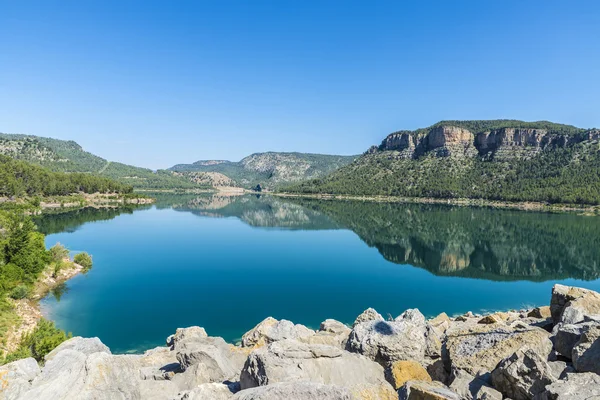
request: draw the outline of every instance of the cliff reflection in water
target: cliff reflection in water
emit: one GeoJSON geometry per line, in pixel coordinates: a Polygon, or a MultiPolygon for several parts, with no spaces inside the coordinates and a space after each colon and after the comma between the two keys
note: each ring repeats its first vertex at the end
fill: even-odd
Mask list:
{"type": "MultiPolygon", "coordinates": [[[[285,199],[270,196],[178,195],[157,195],[156,208],[167,208],[211,218],[235,217],[254,227],[271,227],[302,230],[337,229],[348,229],[353,231],[368,245],[377,249],[385,259],[398,264],[407,264],[426,269],[435,275],[479,278],[491,280],[522,280],[541,281],[571,278],[591,280],[600,278],[600,220],[596,217],[579,216],[574,214],[559,214],[437,205],[382,203],[331,200],[285,199]]],[[[53,215],[45,215],[35,220],[41,231],[47,233],[73,230],[85,222],[110,219],[124,212],[131,213],[134,208],[101,210],[87,209],[53,215]]]]}

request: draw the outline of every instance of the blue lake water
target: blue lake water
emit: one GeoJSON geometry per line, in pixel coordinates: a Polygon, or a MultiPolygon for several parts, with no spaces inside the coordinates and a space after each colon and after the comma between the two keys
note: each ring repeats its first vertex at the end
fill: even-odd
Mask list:
{"type": "Polygon", "coordinates": [[[132,210],[86,210],[43,216],[37,220],[40,230],[47,233],[47,246],[60,242],[73,251],[87,251],[93,256],[94,266],[88,274],[77,276],[42,302],[44,311],[61,328],[81,336],[97,336],[115,352],[138,352],[161,344],[178,327],[197,325],[205,327],[208,333],[233,342],[267,316],[287,319],[315,328],[327,317],[350,323],[365,309],[372,306],[384,315],[396,316],[406,309],[416,307],[429,317],[443,311],[449,314],[525,308],[549,303],[551,287],[557,282],[600,290],[600,220],[596,217],[440,206],[321,201],[290,201],[262,196],[221,197],[165,196],[155,206],[132,210]]]}

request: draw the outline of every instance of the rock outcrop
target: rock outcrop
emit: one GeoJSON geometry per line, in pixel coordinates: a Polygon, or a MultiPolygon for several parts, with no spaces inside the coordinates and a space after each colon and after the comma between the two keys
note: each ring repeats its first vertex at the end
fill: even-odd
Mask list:
{"type": "Polygon", "coordinates": [[[158,347],[137,355],[115,355],[97,338],[88,339],[76,337],[64,342],[47,355],[41,367],[32,357],[0,366],[0,400],[87,399],[262,400],[288,399],[373,400],[383,399],[488,400],[514,399],[555,400],[600,398],[600,321],[596,304],[599,294],[589,290],[556,285],[552,292],[551,307],[515,312],[498,312],[484,316],[468,313],[452,319],[444,313],[428,321],[417,309],[407,310],[394,320],[386,321],[374,309],[368,309],[358,317],[352,328],[336,320],[324,320],[317,332],[288,321],[268,318],[244,335],[241,345],[227,344],[222,338],[209,336],[202,327],[180,328],[166,340],[167,347],[158,347]]]}

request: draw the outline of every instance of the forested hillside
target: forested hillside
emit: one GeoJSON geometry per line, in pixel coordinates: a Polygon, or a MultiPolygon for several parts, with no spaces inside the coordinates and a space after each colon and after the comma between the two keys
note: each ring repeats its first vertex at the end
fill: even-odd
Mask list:
{"type": "Polygon", "coordinates": [[[0,154],[0,196],[14,197],[29,196],[58,196],[81,192],[88,193],[131,193],[133,189],[130,185],[126,185],[107,178],[97,176],[87,173],[72,173],[54,172],[42,167],[8,157],[0,154]]]}
{"type": "Polygon", "coordinates": [[[354,162],[324,178],[309,181],[284,189],[291,192],[318,194],[379,195],[409,197],[464,198],[510,201],[529,201],[559,203],[600,204],[600,131],[580,129],[575,127],[547,122],[526,122],[510,120],[489,121],[443,121],[429,128],[412,131],[401,131],[388,135],[378,147],[374,147],[354,162]]]}
{"type": "Polygon", "coordinates": [[[138,188],[198,188],[207,186],[193,182],[183,176],[177,176],[170,171],[163,170],[153,171],[149,169],[132,166],[116,162],[111,162],[86,151],[75,142],[27,135],[11,134],[0,134],[0,153],[16,159],[22,160],[42,166],[57,172],[79,172],[90,173],[114,179],[121,183],[138,188]]]}
{"type": "Polygon", "coordinates": [[[219,160],[206,160],[198,161],[192,164],[178,164],[169,169],[188,175],[193,172],[217,173],[230,179],[234,185],[247,188],[253,187],[259,184],[264,188],[272,189],[288,184],[304,180],[322,177],[341,167],[346,165],[354,160],[357,156],[345,156],[299,153],[268,152],[252,154],[238,162],[219,160]]]}

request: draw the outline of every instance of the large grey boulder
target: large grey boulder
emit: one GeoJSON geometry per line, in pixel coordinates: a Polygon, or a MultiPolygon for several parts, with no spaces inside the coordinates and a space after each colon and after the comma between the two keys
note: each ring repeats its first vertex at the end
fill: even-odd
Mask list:
{"type": "Polygon", "coordinates": [[[116,399],[129,400],[142,399],[139,376],[136,362],[139,356],[129,355],[112,355],[102,352],[97,352],[88,356],[85,365],[86,374],[83,386],[80,392],[76,398],[80,399],[109,400],[118,400],[116,399]]]}
{"type": "Polygon", "coordinates": [[[237,380],[246,359],[246,355],[241,349],[226,343],[221,337],[210,337],[202,338],[192,337],[178,342],[175,346],[176,357],[179,363],[180,367],[184,372],[180,374],[176,374],[172,379],[177,382],[181,389],[190,389],[200,384],[205,383],[221,382],[229,380],[233,381],[237,380]]]}
{"type": "Polygon", "coordinates": [[[380,365],[360,355],[350,353],[333,346],[321,345],[312,345],[288,339],[270,344],[267,348],[261,348],[252,352],[246,362],[240,376],[240,383],[242,390],[254,387],[269,385],[280,382],[294,382],[309,381],[329,385],[336,385],[348,388],[351,393],[362,393],[370,395],[374,399],[394,397],[396,393],[391,386],[384,378],[384,370],[380,365]]]}
{"type": "Polygon", "coordinates": [[[277,341],[287,339],[304,339],[315,334],[314,331],[302,325],[293,323],[287,320],[277,320],[271,317],[268,317],[242,336],[242,347],[255,347],[262,346],[277,341]]]}
{"type": "Polygon", "coordinates": [[[283,399],[288,400],[352,400],[360,398],[352,395],[350,391],[344,387],[313,382],[283,382],[270,385],[253,388],[241,391],[234,396],[232,400],[279,400],[283,399]]]}
{"type": "Polygon", "coordinates": [[[25,400],[54,399],[69,399],[78,398],[83,386],[86,373],[85,369],[87,356],[79,351],[68,349],[64,349],[56,354],[47,361],[41,372],[32,382],[32,388],[21,396],[20,399],[25,400]]]}
{"type": "Polygon", "coordinates": [[[576,324],[560,323],[554,326],[551,338],[555,350],[561,355],[569,359],[572,357],[572,351],[575,345],[579,340],[583,332],[591,327],[599,324],[592,322],[584,322],[576,324]]]}
{"type": "Polygon", "coordinates": [[[555,382],[547,386],[546,389],[536,400],[596,400],[600,398],[600,375],[593,373],[568,373],[566,378],[555,382]]]}
{"type": "Polygon", "coordinates": [[[384,319],[376,310],[372,308],[368,308],[359,315],[355,320],[352,326],[353,327],[361,323],[371,321],[384,321],[384,319]]]}
{"type": "Polygon", "coordinates": [[[552,350],[552,344],[549,338],[549,333],[540,328],[514,328],[497,324],[487,325],[478,324],[463,330],[447,330],[447,337],[442,350],[442,356],[446,370],[462,369],[474,376],[488,373],[495,369],[499,362],[510,356],[517,351],[531,349],[535,353],[546,359],[552,350]]]}
{"type": "Polygon", "coordinates": [[[574,347],[572,351],[572,359],[574,368],[579,372],[592,372],[600,374],[600,326],[592,326],[583,332],[579,340],[574,347]]]}
{"type": "Polygon", "coordinates": [[[98,352],[103,352],[111,355],[110,349],[100,341],[100,339],[96,337],[92,338],[74,337],[73,338],[66,340],[45,356],[45,361],[51,360],[54,356],[63,350],[68,349],[74,350],[79,352],[85,355],[89,355],[98,352]]]}
{"type": "Polygon", "coordinates": [[[239,390],[239,384],[209,383],[204,383],[192,389],[178,393],[173,400],[230,400],[239,390]]]}
{"type": "Polygon", "coordinates": [[[299,338],[298,340],[310,344],[322,344],[334,346],[344,349],[351,330],[349,327],[338,321],[331,319],[327,319],[320,324],[320,327],[316,334],[299,338]]]}
{"type": "Polygon", "coordinates": [[[443,384],[439,382],[411,381],[407,381],[398,392],[399,400],[459,400],[461,399],[459,395],[443,384]]]}
{"type": "Polygon", "coordinates": [[[397,319],[393,321],[374,320],[360,323],[354,326],[347,341],[346,350],[361,354],[385,366],[395,361],[406,360],[422,361],[424,357],[426,348],[426,327],[423,321],[416,321],[412,319],[397,319]]]}
{"type": "Polygon", "coordinates": [[[0,367],[0,399],[7,400],[19,399],[23,393],[30,389],[31,383],[35,377],[39,375],[41,371],[35,359],[31,358],[18,360],[0,367]]]}
{"type": "Polygon", "coordinates": [[[555,324],[560,322],[575,323],[583,321],[585,316],[600,316],[600,294],[591,290],[581,288],[565,286],[557,284],[553,286],[550,308],[552,318],[555,324]],[[565,308],[569,308],[566,313],[565,308]],[[566,315],[563,317],[563,312],[566,315]]]}
{"type": "Polygon", "coordinates": [[[491,379],[494,387],[507,397],[516,400],[525,400],[532,399],[544,391],[546,386],[557,380],[559,377],[554,375],[554,371],[543,358],[532,350],[530,349],[523,351],[519,350],[511,356],[502,361],[498,366],[491,374],[491,379]]]}
{"type": "Polygon", "coordinates": [[[490,386],[488,380],[483,377],[475,377],[462,370],[452,370],[451,383],[448,387],[458,394],[462,400],[479,400],[483,399],[492,400],[502,400],[503,397],[501,393],[490,386]]]}
{"type": "Polygon", "coordinates": [[[176,333],[168,337],[166,341],[167,346],[175,346],[179,342],[185,339],[202,339],[208,337],[208,336],[204,328],[197,326],[193,326],[185,328],[177,328],[176,333]]]}

